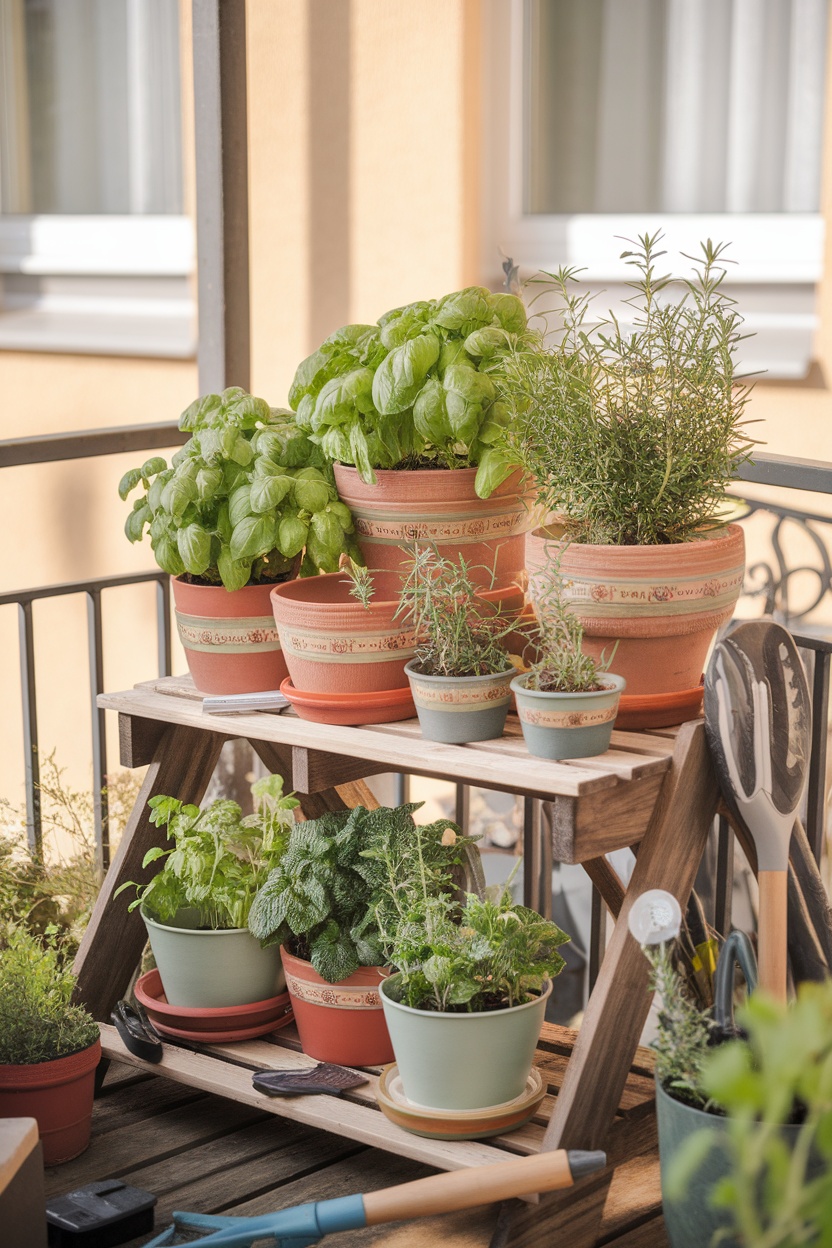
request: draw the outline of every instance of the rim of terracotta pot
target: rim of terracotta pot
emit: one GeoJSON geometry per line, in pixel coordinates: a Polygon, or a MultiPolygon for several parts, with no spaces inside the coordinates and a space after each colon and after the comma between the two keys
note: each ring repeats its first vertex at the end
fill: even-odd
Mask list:
{"type": "Polygon", "coordinates": [[[638,559],[642,559],[652,555],[660,559],[669,559],[684,551],[683,557],[693,551],[700,552],[706,548],[712,549],[713,544],[724,544],[727,548],[736,543],[739,537],[744,541],[744,530],[736,522],[729,522],[682,542],[654,544],[593,544],[565,538],[562,534],[547,533],[546,529],[559,526],[540,526],[530,531],[529,537],[546,543],[562,545],[573,551],[601,552],[618,551],[638,559]]]}
{"type": "Polygon", "coordinates": [[[41,1087],[56,1086],[71,1082],[87,1073],[97,1065],[101,1055],[101,1041],[99,1036],[89,1044],[68,1054],[41,1062],[21,1064],[0,1063],[0,1078],[5,1077],[16,1084],[41,1087]]]}
{"type": "MultiPolygon", "coordinates": [[[[447,682],[464,685],[470,683],[499,680],[516,673],[516,667],[510,663],[503,669],[498,672],[469,676],[439,676],[425,673],[419,670],[415,660],[410,660],[405,666],[404,670],[410,676],[428,683],[441,684],[447,682]]],[[[435,710],[441,710],[441,707],[436,707],[435,710]]]]}
{"type": "Polygon", "coordinates": [[[609,696],[614,693],[621,693],[626,686],[626,679],[611,672],[605,672],[599,678],[600,680],[611,681],[612,685],[596,690],[572,692],[558,691],[544,691],[527,688],[524,682],[528,679],[529,673],[523,673],[515,677],[511,682],[511,689],[516,693],[521,693],[526,696],[543,699],[562,698],[578,698],[595,699],[609,696]]]}
{"type": "Polygon", "coordinates": [[[293,685],[291,676],[287,676],[281,684],[280,691],[292,702],[304,703],[324,709],[329,708],[333,709],[338,708],[348,709],[358,705],[379,709],[389,709],[409,702],[412,706],[412,697],[408,686],[400,686],[390,690],[363,692],[314,692],[299,690],[293,685]]]}
{"type": "Polygon", "coordinates": [[[458,1023],[463,1023],[467,1020],[497,1017],[503,1015],[514,1015],[525,1010],[529,1010],[539,1006],[541,1002],[547,1000],[553,989],[553,979],[546,979],[537,995],[530,1000],[519,1005],[507,1007],[502,1009],[459,1013],[418,1009],[392,999],[385,990],[386,986],[400,979],[400,972],[396,972],[381,981],[380,993],[386,1004],[409,1014],[435,1019],[441,1018],[458,1023]]]}
{"type": "Polygon", "coordinates": [[[299,621],[304,620],[303,609],[313,605],[316,610],[335,614],[347,610],[353,615],[370,618],[374,615],[388,615],[398,609],[401,578],[397,572],[382,570],[371,570],[371,576],[376,592],[366,607],[350,593],[351,583],[343,572],[339,572],[304,578],[300,578],[271,587],[270,595],[273,607],[278,604],[285,613],[296,614],[299,621]]]}
{"type": "Polygon", "coordinates": [[[247,1017],[252,1014],[272,1009],[276,1010],[286,1002],[287,991],[257,1002],[234,1006],[212,1007],[172,1006],[166,1000],[162,1002],[163,987],[158,969],[154,968],[138,978],[134,987],[135,996],[148,1011],[153,1010],[164,1018],[174,1019],[178,1017],[186,1019],[222,1020],[247,1017]],[[154,995],[158,983],[159,995],[154,995]]]}
{"type": "Polygon", "coordinates": [[[475,500],[485,506],[493,499],[530,495],[534,493],[532,484],[522,489],[522,474],[520,468],[514,472],[492,492],[488,499],[480,499],[474,488],[478,468],[470,466],[450,468],[444,466],[418,469],[374,469],[377,480],[375,484],[363,481],[354,465],[335,463],[333,467],[339,491],[363,502],[380,501],[380,494],[394,495],[403,498],[416,492],[416,488],[408,489],[407,482],[417,482],[420,499],[427,501],[446,501],[450,495],[464,501],[475,500]],[[455,482],[453,488],[448,485],[451,481],[455,482]],[[337,482],[340,475],[342,483],[337,482]]]}
{"type": "MultiPolygon", "coordinates": [[[[371,966],[361,966],[349,976],[342,980],[336,981],[336,984],[352,987],[364,987],[371,988],[378,985],[375,981],[383,982],[390,977],[386,967],[375,965],[371,966]]],[[[287,959],[296,964],[298,968],[309,974],[311,982],[322,985],[330,985],[329,981],[320,976],[310,961],[292,953],[285,944],[280,946],[281,957],[285,964],[287,959]]],[[[286,967],[287,972],[296,974],[290,967],[286,967]]]]}

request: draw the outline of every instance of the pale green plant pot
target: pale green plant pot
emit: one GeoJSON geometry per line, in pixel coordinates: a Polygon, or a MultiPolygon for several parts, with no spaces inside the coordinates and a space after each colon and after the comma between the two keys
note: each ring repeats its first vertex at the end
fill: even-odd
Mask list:
{"type": "Polygon", "coordinates": [[[445,1110],[465,1110],[487,1108],[503,1104],[520,1096],[525,1090],[552,985],[551,980],[546,981],[539,996],[521,1006],[480,1013],[445,1013],[414,1009],[391,999],[387,992],[401,979],[396,973],[381,983],[382,1004],[405,1097],[416,1107],[445,1110]]]}
{"type": "Polygon", "coordinates": [[[461,744],[495,739],[502,735],[511,699],[511,681],[516,669],[512,667],[500,673],[485,676],[453,677],[425,675],[412,660],[405,666],[423,737],[440,743],[461,744]]]}
{"type": "Polygon", "coordinates": [[[142,913],[167,1002],[176,1006],[204,1008],[215,1008],[245,1005],[270,999],[286,991],[278,944],[263,949],[247,929],[198,930],[199,911],[182,909],[171,922],[159,922],[142,913]]]}
{"type": "Polygon", "coordinates": [[[578,693],[541,692],[526,687],[527,674],[514,677],[510,686],[515,695],[523,735],[529,752],[535,756],[551,760],[591,757],[603,753],[608,749],[621,695],[627,683],[622,677],[606,672],[597,678],[604,687],[598,691],[578,693]]]}

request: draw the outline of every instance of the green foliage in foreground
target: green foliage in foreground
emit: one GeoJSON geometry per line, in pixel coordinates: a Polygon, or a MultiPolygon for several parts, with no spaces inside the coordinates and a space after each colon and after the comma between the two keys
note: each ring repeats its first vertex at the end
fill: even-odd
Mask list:
{"type": "Polygon", "coordinates": [[[731,1211],[740,1241],[756,1248],[795,1248],[798,1244],[832,1245],[832,980],[821,984],[802,984],[793,1005],[781,1008],[758,991],[738,1013],[738,1020],[749,1039],[733,1041],[713,1050],[702,1063],[701,1087],[727,1114],[726,1132],[715,1146],[712,1132],[701,1131],[689,1139],[671,1174],[671,1191],[682,1192],[711,1146],[722,1147],[726,1152],[730,1173],[716,1188],[713,1203],[731,1211]],[[796,1144],[791,1148],[782,1134],[783,1123],[800,1123],[796,1144]]]}
{"type": "Polygon", "coordinates": [[[318,819],[299,824],[292,831],[286,853],[259,892],[250,911],[249,929],[262,942],[288,944],[292,951],[309,959],[321,978],[333,983],[345,979],[363,965],[386,965],[389,949],[384,935],[394,921],[399,897],[407,897],[417,886],[430,895],[441,895],[453,889],[453,868],[462,862],[469,842],[448,819],[417,827],[412,816],[422,803],[413,803],[399,807],[329,812],[318,819]]]}
{"type": "Polygon", "coordinates": [[[263,400],[235,387],[197,399],[180,417],[180,428],[192,432],[191,438],[173,457],[170,465],[157,455],[124,475],[118,489],[123,500],[138,486],[142,488],[124,527],[129,541],[140,542],[148,525],[152,549],[160,568],[174,576],[188,574],[206,584],[221,584],[230,590],[287,576],[302,555],[301,575],[336,571],[341,554],[350,549],[359,557],[347,535],[354,531],[350,510],[339,499],[325,456],[296,425],[291,412],[272,408],[263,400]]]}
{"type": "Polygon", "coordinates": [[[181,908],[193,908],[199,911],[201,926],[213,929],[245,928],[256,892],[281,859],[289,842],[297,800],[282,793],[282,777],[273,774],[252,784],[256,813],[244,817],[239,804],[222,798],[203,810],[172,797],[158,796],[150,799],[151,823],[166,827],[167,837],[175,843],[169,850],[156,846],[147,851],[143,861],[144,868],[164,858],[164,866],[145,886],[126,881],[113,896],[132,886],[138,892],[129,909],[141,905],[151,917],[161,921],[171,920],[181,908]]]}
{"type": "Polygon", "coordinates": [[[569,538],[591,544],[660,544],[687,541],[716,526],[727,488],[752,450],[742,418],[749,391],[735,372],[743,319],[723,287],[725,245],[704,242],[691,279],[681,279],[659,272],[661,233],[643,236],[622,257],[635,271],[626,326],[611,311],[605,321],[593,316],[590,293],[580,291],[577,268],[562,268],[542,279],[542,298],[554,296],[552,312],[560,325],[548,350],[517,350],[506,359],[497,386],[512,415],[497,446],[520,461],[534,480],[546,509],[565,514],[569,538]]]}
{"type": "Polygon", "coordinates": [[[42,941],[20,926],[9,926],[0,939],[0,1064],[25,1065],[48,1061],[70,1055],[92,1044],[98,1037],[98,1026],[84,1008],[70,1004],[75,980],[52,931],[46,933],[42,941]]]}

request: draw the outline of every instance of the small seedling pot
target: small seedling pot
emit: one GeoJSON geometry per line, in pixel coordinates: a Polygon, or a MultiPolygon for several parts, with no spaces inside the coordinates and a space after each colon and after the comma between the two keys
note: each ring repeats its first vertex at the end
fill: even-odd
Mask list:
{"type": "Polygon", "coordinates": [[[393,1061],[393,1053],[379,990],[387,971],[380,967],[361,967],[352,975],[333,984],[318,975],[311,963],[290,953],[285,947],[281,947],[281,956],[302,1048],[306,1054],[320,1061],[349,1066],[382,1065],[393,1061]]]}
{"type": "Polygon", "coordinates": [[[416,1009],[393,1000],[390,994],[401,978],[398,974],[390,976],[381,986],[381,996],[405,1096],[411,1104],[424,1108],[447,1110],[471,1110],[501,1105],[524,1094],[552,985],[548,980],[537,997],[521,1006],[475,1013],[448,1013],[416,1009]]]}
{"type": "Polygon", "coordinates": [[[428,675],[421,672],[414,660],[405,666],[423,737],[429,740],[456,744],[490,740],[501,736],[511,700],[511,682],[516,670],[513,666],[500,673],[482,676],[457,677],[428,675]]]}
{"type": "Polygon", "coordinates": [[[89,1145],[93,1104],[95,1072],[101,1056],[100,1040],[96,1039],[93,1044],[78,1052],[50,1061],[25,1065],[0,1065],[0,1117],[31,1117],[37,1120],[45,1166],[52,1166],[68,1161],[82,1153],[89,1145]]]}
{"type": "Polygon", "coordinates": [[[182,908],[170,922],[164,923],[153,919],[142,909],[143,917],[167,1002],[173,1006],[213,1008],[251,1004],[273,998],[286,990],[278,946],[263,948],[247,929],[199,930],[199,911],[182,908]]]}
{"type": "Polygon", "coordinates": [[[610,673],[602,673],[598,679],[603,688],[596,691],[579,693],[542,692],[526,687],[527,674],[514,677],[510,686],[516,697],[519,718],[528,751],[537,757],[553,760],[588,757],[603,753],[608,749],[621,694],[625,686],[624,678],[610,673]]]}

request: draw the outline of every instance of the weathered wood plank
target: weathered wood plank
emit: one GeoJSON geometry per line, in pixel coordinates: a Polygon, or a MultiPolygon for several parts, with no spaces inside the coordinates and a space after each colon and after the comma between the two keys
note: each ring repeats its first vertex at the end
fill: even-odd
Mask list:
{"type": "Polygon", "coordinates": [[[144,719],[119,713],[118,720],[119,752],[121,766],[132,769],[148,765],[152,762],[160,740],[166,729],[165,725],[162,721],[144,719]]]}
{"type": "Polygon", "coordinates": [[[667,772],[661,774],[642,776],[603,793],[588,793],[579,798],[564,796],[552,800],[552,853],[555,861],[567,863],[582,863],[618,849],[625,848],[641,840],[649,821],[667,772]]]}
{"type": "Polygon", "coordinates": [[[154,872],[142,866],[144,855],[154,845],[165,846],[166,832],[150,823],[147,802],[154,794],[172,794],[187,802],[199,803],[211,778],[225,737],[214,732],[178,726],[169,728],[160,740],[113,861],[105,877],[74,964],[77,979],[75,998],[86,1005],[97,1020],[108,1019],[113,1006],[124,995],[146,942],[146,930],[138,909],[128,911],[129,899],[125,895],[113,901],[114,892],[126,881],[146,882],[154,872]]]}
{"type": "Polygon", "coordinates": [[[546,1148],[601,1148],[621,1096],[650,1004],[647,961],[627,928],[627,917],[633,902],[646,888],[663,888],[675,894],[684,909],[699,865],[719,795],[701,720],[683,726],[678,737],[673,766],[668,774],[652,820],[641,845],[631,881],[576,1042],[574,1052],[546,1136],[546,1148]]]}

